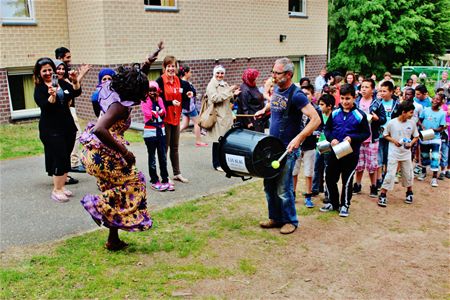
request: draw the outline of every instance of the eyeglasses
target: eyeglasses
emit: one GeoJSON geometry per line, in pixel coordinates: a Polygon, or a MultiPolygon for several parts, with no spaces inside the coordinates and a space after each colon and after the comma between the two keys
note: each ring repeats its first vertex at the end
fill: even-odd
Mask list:
{"type": "Polygon", "coordinates": [[[272,70],[272,72],[270,73],[274,74],[281,75],[286,73],[288,71],[279,72],[272,70]]]}

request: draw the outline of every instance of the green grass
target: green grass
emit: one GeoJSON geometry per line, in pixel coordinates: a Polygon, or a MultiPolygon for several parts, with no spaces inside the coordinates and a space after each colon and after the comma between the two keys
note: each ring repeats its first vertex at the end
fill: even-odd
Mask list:
{"type": "MultiPolygon", "coordinates": [[[[42,143],[39,138],[38,121],[33,121],[29,123],[17,124],[10,124],[0,125],[0,160],[38,155],[44,154],[44,152],[42,143]]],[[[142,133],[139,131],[129,129],[125,134],[125,138],[131,143],[143,142],[142,133]]],[[[85,129],[86,121],[81,121],[81,127],[85,129]]]]}
{"type": "Polygon", "coordinates": [[[121,238],[130,244],[126,250],[118,252],[109,252],[103,248],[107,235],[107,230],[100,230],[65,240],[54,245],[44,251],[29,249],[35,254],[19,259],[2,259],[2,266],[0,270],[0,299],[54,298],[59,299],[86,298],[135,299],[171,297],[172,292],[192,287],[196,282],[205,279],[211,280],[227,278],[231,276],[250,276],[258,273],[258,263],[254,251],[267,251],[267,255],[286,245],[287,240],[276,231],[260,229],[257,225],[262,215],[253,209],[258,206],[265,215],[265,206],[260,200],[263,195],[261,188],[261,181],[257,181],[246,185],[242,191],[209,196],[172,207],[153,213],[154,227],[149,231],[137,233],[121,232],[121,238]],[[255,250],[252,244],[271,245],[263,250],[255,250]],[[235,253],[236,245],[248,248],[240,253],[235,253]]]}

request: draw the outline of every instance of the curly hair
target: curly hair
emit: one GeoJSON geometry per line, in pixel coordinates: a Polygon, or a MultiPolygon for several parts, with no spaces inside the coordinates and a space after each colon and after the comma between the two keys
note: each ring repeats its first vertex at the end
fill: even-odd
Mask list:
{"type": "Polygon", "coordinates": [[[117,70],[117,74],[112,76],[111,87],[114,91],[118,93],[120,97],[123,101],[132,101],[137,104],[145,100],[149,89],[149,82],[147,77],[142,71],[141,73],[140,64],[136,63],[130,67],[126,67],[120,66],[117,70]]]}

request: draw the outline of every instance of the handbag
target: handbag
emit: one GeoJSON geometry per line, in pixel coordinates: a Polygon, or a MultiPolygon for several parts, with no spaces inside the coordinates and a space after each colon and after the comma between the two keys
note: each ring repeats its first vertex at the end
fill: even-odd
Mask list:
{"type": "Polygon", "coordinates": [[[214,103],[208,104],[208,98],[206,94],[207,93],[205,93],[202,98],[202,104],[200,112],[199,122],[199,126],[205,129],[211,129],[215,124],[217,120],[217,114],[216,109],[214,103]]]}

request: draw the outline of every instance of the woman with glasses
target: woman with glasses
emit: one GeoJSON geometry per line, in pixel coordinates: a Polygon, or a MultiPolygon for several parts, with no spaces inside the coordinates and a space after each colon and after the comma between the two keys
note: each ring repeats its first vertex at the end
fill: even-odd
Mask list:
{"type": "Polygon", "coordinates": [[[206,89],[206,94],[208,98],[209,105],[214,105],[217,113],[217,120],[213,127],[208,132],[209,137],[215,141],[212,148],[213,166],[217,171],[222,171],[219,160],[218,148],[219,144],[217,141],[219,137],[224,135],[231,127],[233,123],[233,119],[232,110],[230,105],[235,96],[239,95],[240,91],[239,87],[235,85],[231,86],[224,81],[225,69],[223,66],[219,65],[214,68],[212,77],[206,89]]]}

